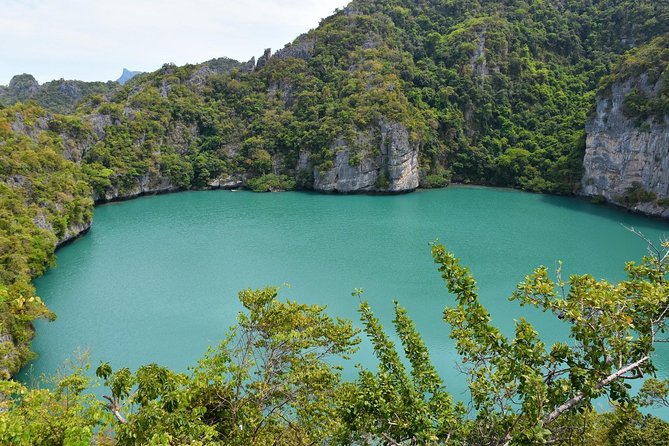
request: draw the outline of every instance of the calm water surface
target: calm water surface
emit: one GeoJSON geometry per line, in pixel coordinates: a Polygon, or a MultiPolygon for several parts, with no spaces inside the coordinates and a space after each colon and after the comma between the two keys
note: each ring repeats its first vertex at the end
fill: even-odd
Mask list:
{"type": "MultiPolygon", "coordinates": [[[[115,368],[155,362],[183,371],[223,337],[241,308],[236,296],[239,289],[285,284],[281,295],[307,303],[326,304],[331,315],[358,320],[353,288],[361,288],[386,327],[391,327],[393,298],[399,300],[416,322],[450,391],[464,399],[465,380],[456,370],[457,357],[440,314],[451,300],[430,257],[429,243],[438,238],[470,267],[478,281],[483,302],[492,313],[494,323],[511,335],[514,319],[524,316],[534,323],[548,343],[565,337],[567,327],[554,317],[507,301],[516,284],[535,267],[543,264],[554,270],[558,260],[563,260],[563,274],[587,273],[614,281],[624,278],[624,262],[642,257],[645,244],[622,225],[635,226],[654,241],[669,233],[669,224],[572,199],[485,188],[453,187],[396,196],[343,196],[296,193],[267,194],[221,191],[191,192],[145,198],[96,207],[93,229],[84,237],[58,251],[58,266],[36,281],[37,291],[59,318],[53,323],[38,321],[34,347],[40,358],[21,376],[26,382],[43,373],[52,374],[77,351],[87,350],[93,366],[108,360],[115,368]]],[[[370,368],[376,368],[369,344],[364,344],[354,360],[370,368]]],[[[669,350],[660,351],[658,363],[663,371],[669,371],[669,350]]],[[[344,374],[353,379],[353,367],[344,374]]]]}

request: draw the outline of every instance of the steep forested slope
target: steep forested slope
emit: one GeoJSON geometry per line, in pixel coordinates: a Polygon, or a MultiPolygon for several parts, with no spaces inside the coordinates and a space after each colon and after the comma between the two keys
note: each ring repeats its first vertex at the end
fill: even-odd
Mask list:
{"type": "Polygon", "coordinates": [[[535,191],[571,193],[580,188],[586,118],[593,105],[598,82],[623,52],[669,30],[669,7],[665,2],[513,1],[500,2],[442,1],[355,1],[282,50],[222,74],[197,66],[167,67],[131,83],[109,99],[94,98],[82,112],[107,117],[114,126],[83,160],[112,171],[111,186],[98,190],[102,199],[153,190],[247,184],[257,189],[302,187],[328,191],[411,190],[420,183],[426,187],[443,185],[451,180],[517,187],[535,191]]]}
{"type": "Polygon", "coordinates": [[[17,371],[32,355],[29,349],[32,336],[31,322],[37,317],[53,317],[33,291],[31,279],[42,274],[55,260],[54,252],[55,246],[86,229],[90,224],[92,213],[91,190],[79,165],[65,159],[63,137],[53,129],[72,134],[81,122],[74,118],[49,116],[43,109],[28,105],[0,109],[0,336],[0,378],[6,378],[17,371]]]}

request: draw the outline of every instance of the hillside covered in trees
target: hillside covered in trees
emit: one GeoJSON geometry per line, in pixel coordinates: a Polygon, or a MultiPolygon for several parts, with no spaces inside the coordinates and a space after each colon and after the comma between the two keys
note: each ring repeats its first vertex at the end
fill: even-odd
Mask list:
{"type": "MultiPolygon", "coordinates": [[[[107,200],[145,192],[190,188],[247,186],[256,190],[307,189],[348,192],[365,191],[398,191],[446,185],[450,180],[520,188],[531,191],[570,194],[581,188],[586,119],[593,111],[600,82],[610,82],[625,51],[638,47],[669,31],[669,6],[664,2],[391,1],[381,2],[355,1],[279,51],[242,64],[224,58],[182,67],[167,65],[156,72],[137,77],[122,88],[92,96],[79,103],[76,115],[82,122],[83,137],[89,141],[75,159],[107,179],[94,185],[98,199],[107,200]]],[[[666,49],[666,40],[657,41],[666,49]]]]}
{"type": "Polygon", "coordinates": [[[167,67],[130,83],[110,98],[94,97],[80,106],[80,116],[104,117],[111,124],[102,141],[85,154],[84,161],[114,170],[108,196],[122,195],[167,178],[172,188],[204,187],[217,184],[246,184],[257,189],[298,187],[340,191],[391,190],[396,181],[406,190],[418,186],[414,180],[402,185],[402,178],[416,176],[424,187],[441,186],[451,180],[516,187],[538,192],[573,193],[580,187],[587,115],[592,112],[599,83],[626,51],[668,31],[668,6],[661,2],[441,2],[384,2],[356,1],[283,49],[226,73],[197,66],[167,67]],[[389,153],[388,146],[398,147],[397,153],[389,153]]]}
{"type": "MultiPolygon", "coordinates": [[[[30,359],[31,320],[53,316],[35,295],[30,281],[54,262],[54,247],[90,227],[93,203],[183,189],[247,187],[257,191],[299,189],[333,192],[400,192],[422,187],[442,187],[453,181],[520,188],[538,192],[574,194],[584,187],[610,184],[595,177],[583,180],[586,125],[618,83],[653,78],[655,89],[633,88],[624,91],[624,116],[646,134],[658,129],[667,115],[669,3],[652,1],[586,1],[356,0],[278,52],[242,63],[225,58],[179,67],[167,64],[156,72],[139,75],[122,86],[101,84],[78,94],[76,102],[61,96],[68,89],[57,83],[38,91],[28,76],[17,76],[12,94],[0,90],[0,146],[0,335],[0,368],[7,379],[30,359]]],[[[61,408],[63,394],[80,396],[85,383],[75,374],[55,394],[40,390],[25,401],[19,395],[28,391],[6,382],[6,396],[16,391],[17,398],[5,401],[13,412],[0,414],[0,433],[13,444],[49,444],[66,442],[63,436],[36,440],[35,431],[19,430],[24,423],[10,417],[61,408]]],[[[169,397],[208,401],[210,389],[202,382],[153,368],[164,388],[149,388],[139,404],[167,404],[169,397]],[[171,388],[188,389],[187,394],[163,394],[171,388]]],[[[75,415],[65,412],[62,434],[90,438],[104,408],[86,404],[75,415]]],[[[666,207],[659,195],[622,182],[621,190],[603,198],[622,204],[644,202],[666,207]]],[[[346,424],[350,441],[386,441],[367,409],[349,408],[348,416],[362,410],[366,426],[346,424]]],[[[200,440],[214,438],[228,414],[207,412],[207,404],[174,405],[213,417],[210,424],[195,426],[200,440]]],[[[597,383],[576,373],[567,391],[547,386],[553,406],[586,390],[582,381],[597,383]]],[[[548,407],[527,406],[535,425],[521,423],[521,433],[533,431],[533,441],[548,433],[537,423],[548,413],[548,407]]],[[[158,429],[156,436],[142,440],[169,443],[176,434],[158,429]]],[[[323,431],[304,433],[311,440],[334,434],[327,426],[316,424],[323,431]]],[[[484,421],[503,430],[514,420],[504,417],[484,421]]],[[[367,390],[381,391],[370,374],[361,376],[367,390]]],[[[626,392],[616,384],[609,388],[616,399],[628,401],[626,392]]],[[[437,417],[448,398],[441,396],[429,409],[437,417]]],[[[451,405],[445,413],[465,426],[463,415],[451,405]]],[[[412,397],[435,385],[420,379],[412,397]]],[[[576,359],[561,350],[556,357],[573,367],[576,359]]],[[[127,438],[137,438],[144,425],[132,425],[127,438]]],[[[113,391],[116,399],[127,397],[130,391],[122,386],[113,391]]],[[[461,435],[449,429],[428,435],[461,435]]],[[[372,321],[367,331],[380,336],[372,321]]],[[[205,367],[217,368],[215,355],[205,367]]],[[[439,426],[454,426],[453,421],[441,420],[439,426]]],[[[120,375],[102,370],[105,379],[120,375]]],[[[634,415],[635,424],[651,423],[634,415]]],[[[309,369],[328,376],[328,371],[309,369]]]]}

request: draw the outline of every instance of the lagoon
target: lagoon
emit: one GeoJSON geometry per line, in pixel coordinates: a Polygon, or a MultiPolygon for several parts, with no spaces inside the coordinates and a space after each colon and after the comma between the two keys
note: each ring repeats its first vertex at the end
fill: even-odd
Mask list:
{"type": "MultiPolygon", "coordinates": [[[[456,371],[458,359],[441,316],[444,307],[452,302],[431,259],[429,243],[437,239],[469,266],[477,280],[483,302],[505,334],[512,334],[514,319],[524,317],[534,323],[545,342],[564,340],[569,327],[557,318],[507,300],[516,285],[539,264],[554,271],[561,260],[563,275],[587,273],[611,280],[623,279],[625,262],[642,258],[646,244],[624,227],[632,225],[653,241],[669,235],[669,223],[574,199],[479,187],[453,187],[394,196],[328,195],[295,192],[274,194],[224,191],[201,191],[148,197],[96,207],[93,226],[88,234],[58,251],[58,265],[35,281],[38,293],[58,316],[55,322],[37,321],[34,349],[40,356],[19,377],[29,383],[41,374],[53,374],[78,352],[87,351],[94,369],[100,361],[109,361],[115,369],[154,362],[185,372],[211,346],[221,341],[242,307],[235,296],[240,289],[282,285],[281,297],[328,306],[329,314],[358,321],[356,298],[351,297],[352,289],[360,287],[386,328],[391,329],[393,299],[398,300],[414,319],[445,382],[456,398],[466,399],[464,377],[456,371]]],[[[353,362],[376,369],[369,343],[363,343],[353,362]]],[[[662,349],[656,362],[665,378],[669,371],[669,349],[662,349]]],[[[356,375],[354,367],[346,367],[344,376],[352,380],[356,375]]]]}

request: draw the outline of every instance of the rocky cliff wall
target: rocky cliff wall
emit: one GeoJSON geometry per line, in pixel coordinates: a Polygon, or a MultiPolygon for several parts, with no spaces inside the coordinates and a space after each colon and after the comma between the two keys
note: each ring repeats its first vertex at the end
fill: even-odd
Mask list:
{"type": "Polygon", "coordinates": [[[662,79],[655,82],[650,82],[645,74],[613,85],[607,93],[597,99],[595,116],[586,124],[586,151],[584,159],[584,173],[582,183],[582,193],[587,196],[602,196],[609,202],[648,214],[669,217],[669,207],[662,205],[664,199],[669,198],[669,116],[658,117],[652,116],[642,121],[636,118],[626,116],[624,110],[626,97],[633,91],[638,91],[649,97],[656,96],[662,87],[662,79]],[[634,189],[648,194],[644,201],[634,203],[634,199],[625,199],[634,189]]]}
{"type": "Polygon", "coordinates": [[[397,122],[380,122],[378,127],[358,134],[356,140],[348,145],[341,139],[336,140],[332,148],[335,152],[334,166],[330,169],[322,170],[317,167],[314,168],[314,190],[326,192],[400,192],[411,191],[417,188],[419,183],[418,157],[419,149],[418,144],[411,144],[407,127],[397,122]]]}

